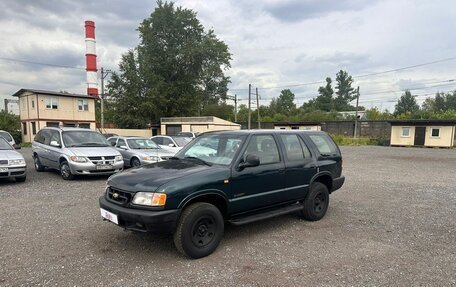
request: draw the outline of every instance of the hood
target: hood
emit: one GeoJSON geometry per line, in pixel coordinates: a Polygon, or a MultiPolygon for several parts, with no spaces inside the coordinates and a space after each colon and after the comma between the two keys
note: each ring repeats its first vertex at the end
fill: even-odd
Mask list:
{"type": "Polygon", "coordinates": [[[14,150],[0,150],[0,160],[9,160],[24,159],[24,157],[18,152],[14,150]]]}
{"type": "Polygon", "coordinates": [[[90,156],[116,156],[121,154],[118,151],[111,147],[69,147],[67,149],[77,156],[83,156],[87,157],[90,156]]]}
{"type": "Polygon", "coordinates": [[[133,168],[116,174],[110,177],[108,181],[108,185],[128,191],[154,191],[162,185],[175,179],[194,174],[211,169],[213,167],[189,160],[177,160],[171,159],[171,160],[154,163],[137,168],[133,168]]]}

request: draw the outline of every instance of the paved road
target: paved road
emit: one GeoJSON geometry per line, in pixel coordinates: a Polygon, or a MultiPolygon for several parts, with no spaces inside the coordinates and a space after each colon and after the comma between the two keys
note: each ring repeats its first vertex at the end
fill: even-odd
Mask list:
{"type": "Polygon", "coordinates": [[[294,286],[404,286],[421,285],[448,286],[456,284],[456,150],[372,147],[342,147],[344,158],[344,172],[347,178],[345,186],[331,196],[330,208],[325,218],[318,222],[306,222],[293,215],[289,215],[241,227],[227,226],[224,240],[213,255],[199,260],[190,260],[182,256],[174,249],[172,238],[126,232],[115,226],[100,219],[97,200],[103,191],[106,178],[86,178],[64,182],[56,172],[37,173],[32,168],[30,149],[22,149],[29,165],[27,182],[20,184],[10,181],[0,181],[0,286],[152,286],[156,285],[251,286],[267,285],[294,286]]]}

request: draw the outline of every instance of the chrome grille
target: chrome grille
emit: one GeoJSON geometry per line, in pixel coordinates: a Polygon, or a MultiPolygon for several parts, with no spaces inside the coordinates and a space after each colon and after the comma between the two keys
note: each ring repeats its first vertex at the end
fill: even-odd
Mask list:
{"type": "Polygon", "coordinates": [[[114,162],[115,156],[94,156],[92,157],[88,157],[89,160],[93,163],[97,165],[100,164],[114,164],[114,162]]]}

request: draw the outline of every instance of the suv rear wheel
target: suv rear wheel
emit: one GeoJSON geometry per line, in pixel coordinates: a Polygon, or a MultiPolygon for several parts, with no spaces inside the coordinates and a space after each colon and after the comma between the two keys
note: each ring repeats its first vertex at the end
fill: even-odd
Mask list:
{"type": "Polygon", "coordinates": [[[68,162],[64,161],[60,164],[60,173],[63,179],[66,180],[71,180],[75,177],[74,176],[71,172],[70,166],[69,166],[68,162]]]}
{"type": "Polygon", "coordinates": [[[310,190],[306,198],[303,203],[304,209],[300,213],[301,217],[307,220],[312,221],[317,221],[324,217],[329,205],[329,193],[327,187],[323,184],[319,182],[314,182],[311,186],[310,190]]]}
{"type": "Polygon", "coordinates": [[[223,236],[224,230],[224,219],[219,209],[211,204],[203,202],[197,202],[185,208],[179,220],[174,236],[174,242],[177,249],[182,253],[191,258],[200,258],[210,255],[218,246],[223,236]]]}

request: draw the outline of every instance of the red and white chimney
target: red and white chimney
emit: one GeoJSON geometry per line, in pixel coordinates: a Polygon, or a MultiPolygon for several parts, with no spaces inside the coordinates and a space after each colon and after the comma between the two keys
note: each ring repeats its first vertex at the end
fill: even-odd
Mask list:
{"type": "Polygon", "coordinates": [[[95,23],[92,21],[85,21],[85,31],[86,53],[86,61],[87,83],[87,94],[94,97],[98,97],[98,88],[97,69],[96,52],[95,29],[95,23]]]}

